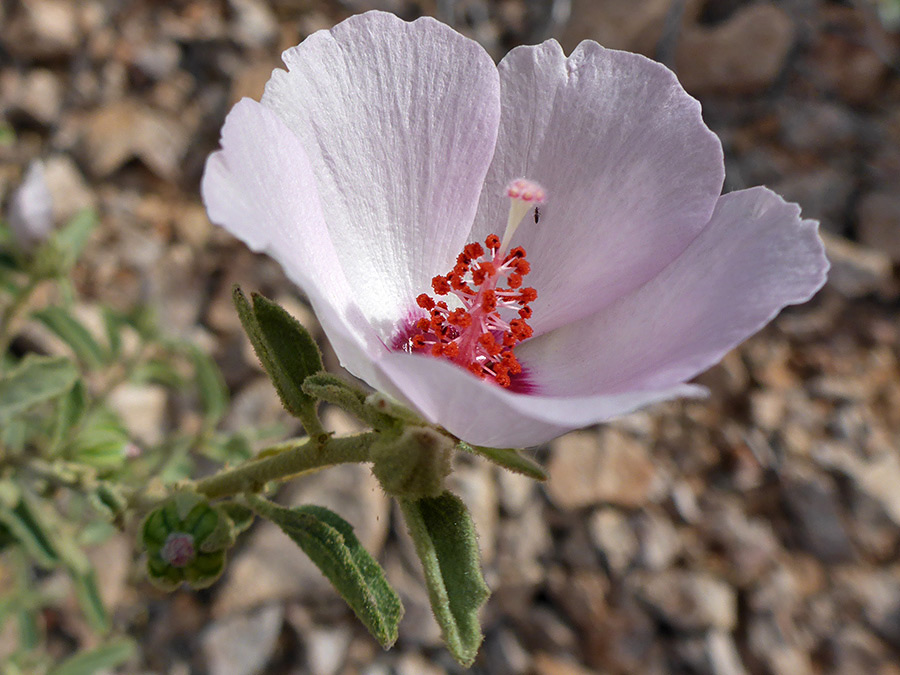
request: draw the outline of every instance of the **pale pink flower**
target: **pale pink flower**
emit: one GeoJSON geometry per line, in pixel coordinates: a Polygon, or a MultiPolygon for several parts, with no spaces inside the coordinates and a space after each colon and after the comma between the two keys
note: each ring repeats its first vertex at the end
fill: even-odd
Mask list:
{"type": "Polygon", "coordinates": [[[43,241],[50,235],[54,225],[52,196],[46,181],[43,163],[36,159],[30,165],[21,183],[11,197],[8,212],[8,222],[14,238],[19,246],[26,250],[30,250],[43,241]]]}
{"type": "MultiPolygon", "coordinates": [[[[386,13],[369,12],[317,33],[282,55],[288,71],[275,70],[260,103],[245,98],[230,112],[222,132],[222,149],[209,158],[201,189],[210,217],[256,250],[269,253],[307,294],[340,359],[349,371],[465,440],[491,446],[528,446],[672,397],[703,392],[687,382],[773,318],[784,306],[806,301],[823,285],[828,267],[814,221],[800,219],[799,208],[762,187],[720,196],[724,174],[721,143],[702,121],[699,103],[684,92],[671,71],[644,57],[583,41],[567,59],[557,41],[513,49],[497,67],[479,45],[429,17],[408,23],[386,13]],[[512,341],[521,372],[504,355],[484,356],[478,336],[486,332],[499,343],[522,305],[512,293],[496,294],[498,312],[482,311],[483,300],[453,292],[437,324],[457,323],[441,340],[427,321],[417,326],[443,282],[432,278],[450,273],[465,245],[505,231],[508,221],[519,226],[508,245],[526,249],[530,271],[524,285],[537,291],[530,316],[512,341]],[[537,218],[530,208],[545,198],[537,218]]],[[[465,258],[459,272],[472,290],[513,283],[515,260],[510,258],[498,278],[494,266],[480,283],[470,278],[479,265],[465,258]]],[[[506,258],[506,245],[493,249],[499,266],[506,258]]]]}

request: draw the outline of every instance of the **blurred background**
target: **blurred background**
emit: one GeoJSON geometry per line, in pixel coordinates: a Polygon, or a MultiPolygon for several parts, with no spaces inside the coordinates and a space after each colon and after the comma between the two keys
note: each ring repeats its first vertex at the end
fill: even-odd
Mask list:
{"type": "MultiPolygon", "coordinates": [[[[900,334],[896,264],[900,259],[900,4],[895,0],[546,0],[1,0],[0,7],[0,198],[5,202],[32,159],[43,158],[59,222],[91,205],[102,217],[74,280],[87,299],[117,306],[152,304],[172,335],[194,339],[216,357],[232,393],[227,428],[280,424],[296,432],[249,348],[229,299],[233,283],[275,297],[321,338],[314,316],[278,268],[210,225],[198,197],[199,176],[229,107],[243,95],[258,98],[283,49],[355,12],[381,7],[408,19],[432,14],[479,41],[497,60],[511,47],[556,37],[568,52],[582,39],[646,54],[673,68],[725,145],[728,190],[767,184],[821,222],[833,268],[829,284],[812,303],[789,311],[699,379],[713,391],[708,401],[664,404],[597,429],[570,434],[537,451],[552,475],[546,486],[461,457],[452,482],[474,513],[492,597],[483,614],[486,639],[473,672],[500,675],[664,674],[733,675],[900,675],[900,334]]],[[[283,492],[284,502],[327,504],[353,523],[363,544],[381,559],[408,608],[395,649],[383,653],[294,544],[271,526],[258,526],[242,539],[224,578],[205,592],[160,593],[144,581],[131,538],[117,535],[92,552],[116,627],[141,641],[142,656],[121,673],[436,675],[461,672],[441,646],[411,548],[389,503],[365,468],[347,466],[309,478],[283,492]]],[[[148,443],[172,426],[185,423],[178,398],[147,386],[115,400],[123,419],[148,443]]],[[[43,616],[50,647],[61,656],[97,640],[65,602],[43,616]]],[[[355,428],[338,410],[325,417],[338,432],[355,428]]],[[[9,628],[0,633],[0,657],[18,638],[9,628]]],[[[331,370],[340,367],[323,343],[331,370]]]]}

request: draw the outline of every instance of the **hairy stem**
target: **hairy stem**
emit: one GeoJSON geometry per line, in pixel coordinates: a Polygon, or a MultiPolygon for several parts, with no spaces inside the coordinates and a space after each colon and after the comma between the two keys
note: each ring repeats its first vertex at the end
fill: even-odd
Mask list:
{"type": "Polygon", "coordinates": [[[369,432],[356,435],[338,438],[330,438],[321,444],[312,438],[301,442],[289,442],[269,449],[273,454],[243,464],[198,481],[194,486],[197,491],[211,499],[259,491],[266,482],[286,479],[305,471],[345,463],[356,463],[369,461],[371,444],[378,438],[378,433],[369,432]]]}

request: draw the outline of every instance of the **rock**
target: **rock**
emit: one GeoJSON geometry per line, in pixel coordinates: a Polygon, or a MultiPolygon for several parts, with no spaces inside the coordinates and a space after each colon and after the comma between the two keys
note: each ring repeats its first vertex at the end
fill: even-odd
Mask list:
{"type": "Polygon", "coordinates": [[[619,510],[612,508],[604,508],[597,512],[591,517],[589,525],[591,538],[594,544],[603,556],[609,569],[613,575],[620,576],[631,564],[639,551],[639,544],[631,525],[626,517],[619,510]]]}
{"type": "Polygon", "coordinates": [[[671,0],[636,0],[626,3],[615,0],[573,0],[571,4],[570,19],[563,32],[561,40],[567,54],[582,40],[593,39],[608,48],[640,52],[648,56],[653,56],[665,31],[667,18],[672,10],[671,0]]]}
{"type": "Polygon", "coordinates": [[[146,384],[136,385],[124,384],[113,390],[109,399],[110,406],[120,415],[133,440],[147,446],[152,446],[162,441],[165,428],[165,419],[168,396],[166,388],[160,385],[146,384]]]}
{"type": "Polygon", "coordinates": [[[781,485],[782,495],[800,545],[825,563],[836,563],[847,562],[855,558],[855,552],[842,520],[838,491],[830,477],[796,466],[783,473],[781,485]]]}
{"type": "Polygon", "coordinates": [[[420,655],[413,653],[410,653],[400,656],[397,666],[397,675],[446,675],[446,671],[442,668],[420,655]]]}
{"type": "Polygon", "coordinates": [[[857,207],[857,231],[861,243],[888,256],[895,262],[900,262],[900,195],[894,192],[869,192],[861,198],[857,207]]]}
{"type": "Polygon", "coordinates": [[[66,0],[31,0],[19,4],[21,10],[12,16],[4,31],[3,48],[14,56],[26,59],[53,59],[68,56],[78,48],[81,38],[78,18],[76,14],[77,5],[66,0]]]}
{"type": "Polygon", "coordinates": [[[852,170],[833,165],[820,167],[805,171],[799,170],[789,173],[772,187],[789,202],[801,204],[803,217],[820,220],[822,230],[839,234],[845,230],[847,208],[856,186],[852,170]]]}
{"type": "Polygon", "coordinates": [[[737,625],[737,599],[734,589],[723,581],[707,573],[682,570],[671,570],[655,575],[637,575],[631,580],[636,594],[660,619],[678,630],[689,632],[716,628],[731,632],[737,625]]]}
{"type": "Polygon", "coordinates": [[[303,631],[301,636],[306,645],[309,665],[310,675],[336,675],[344,664],[352,637],[351,629],[344,627],[329,627],[327,628],[309,628],[303,631]]]}
{"type": "Polygon", "coordinates": [[[466,465],[457,464],[447,481],[448,489],[462,499],[471,514],[478,537],[479,548],[483,564],[490,565],[495,556],[496,546],[496,535],[498,520],[498,502],[496,482],[492,474],[491,467],[487,462],[478,462],[466,465]]]}
{"type": "Polygon", "coordinates": [[[532,658],[519,641],[514,632],[504,626],[486,635],[483,650],[486,672],[497,673],[502,673],[510,675],[525,675],[530,672],[532,658]]]}
{"type": "Polygon", "coordinates": [[[541,652],[536,655],[534,661],[533,666],[535,675],[591,675],[592,672],[577,664],[567,659],[557,657],[541,652]]]}
{"type": "Polygon", "coordinates": [[[45,178],[52,197],[54,218],[59,223],[65,223],[76,214],[86,208],[95,208],[97,201],[95,195],[88,185],[77,166],[70,156],[66,154],[59,154],[48,157],[45,161],[45,178]]]}
{"type": "Polygon", "coordinates": [[[859,122],[849,108],[833,102],[816,100],[787,98],[779,107],[780,132],[779,137],[788,148],[819,154],[841,150],[852,149],[858,133],[859,122]]]}
{"type": "Polygon", "coordinates": [[[185,155],[190,138],[188,129],[174,116],[149,109],[138,101],[126,99],[108,105],[91,114],[86,121],[81,140],[81,152],[90,172],[98,178],[106,177],[134,158],[139,159],[152,171],[164,179],[174,180],[179,174],[181,163],[185,155]]]}
{"type": "Polygon", "coordinates": [[[640,545],[639,561],[643,569],[654,571],[661,571],[669,567],[682,550],[683,543],[677,531],[667,517],[656,509],[649,508],[636,515],[633,522],[640,545]]]}
{"type": "Polygon", "coordinates": [[[552,501],[559,507],[565,509],[574,509],[606,502],[627,507],[637,507],[647,502],[653,489],[657,473],[643,445],[621,432],[608,428],[595,432],[576,432],[562,437],[553,442],[551,458],[548,467],[550,478],[547,484],[547,490],[552,501]]]}
{"type": "Polygon", "coordinates": [[[500,504],[506,513],[513,516],[521,514],[537,491],[536,481],[524,475],[500,469],[497,474],[500,504]]]}
{"type": "Polygon", "coordinates": [[[773,4],[759,3],[745,6],[734,13],[725,23],[712,27],[695,26],[684,31],[675,50],[676,71],[683,86],[692,94],[724,93],[739,94],[759,93],[770,86],[783,68],[788,54],[794,43],[795,31],[792,18],[773,4]]]}
{"type": "Polygon", "coordinates": [[[743,666],[741,658],[731,634],[720,630],[713,630],[708,633],[705,639],[705,649],[711,675],[746,675],[747,672],[743,666]]]}
{"type": "Polygon", "coordinates": [[[825,243],[826,253],[831,264],[828,280],[829,285],[848,298],[860,298],[875,293],[884,292],[891,282],[892,274],[892,263],[890,257],[884,252],[857,245],[841,237],[822,232],[822,237],[825,243]]]}
{"type": "Polygon", "coordinates": [[[48,127],[52,126],[58,120],[62,107],[63,93],[62,86],[57,76],[50,70],[37,68],[29,71],[24,77],[12,70],[5,70],[0,78],[0,92],[2,100],[10,102],[3,107],[7,109],[7,114],[24,115],[29,121],[48,127]]]}
{"type": "Polygon", "coordinates": [[[203,635],[202,644],[210,675],[255,675],[261,672],[273,653],[281,631],[284,615],[283,607],[279,604],[270,604],[247,614],[234,616],[216,621],[203,635]]]}
{"type": "MultiPolygon", "coordinates": [[[[253,532],[247,546],[238,553],[229,565],[226,579],[220,583],[213,609],[220,616],[258,606],[267,602],[293,597],[311,598],[334,597],[335,592],[316,567],[294,543],[274,525],[266,523],[253,532]]],[[[293,484],[285,502],[293,504],[317,504],[332,509],[353,525],[355,533],[364,548],[377,557],[385,541],[389,519],[389,503],[367,466],[353,464],[337,466],[298,480],[293,484]]]]}
{"type": "Polygon", "coordinates": [[[245,47],[251,48],[264,48],[271,45],[278,38],[278,25],[276,17],[266,3],[258,0],[229,0],[228,4],[232,8],[234,25],[232,31],[232,35],[236,41],[245,47]]]}

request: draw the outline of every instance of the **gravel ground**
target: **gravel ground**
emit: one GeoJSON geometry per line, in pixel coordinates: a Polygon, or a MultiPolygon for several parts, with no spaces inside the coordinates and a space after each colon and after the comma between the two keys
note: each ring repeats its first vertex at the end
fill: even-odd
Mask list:
{"type": "MultiPolygon", "coordinates": [[[[730,190],[765,183],[821,220],[834,270],[828,285],[808,306],[792,309],[699,379],[713,391],[709,400],[665,404],[599,428],[570,434],[537,451],[552,476],[544,487],[461,458],[453,481],[476,518],[492,598],[483,613],[486,640],[473,672],[497,675],[663,674],[756,675],[900,675],[900,331],[895,263],[900,262],[900,88],[897,29],[866,0],[751,2],[740,0],[421,0],[270,0],[3,0],[0,4],[0,115],[17,131],[18,143],[0,148],[0,198],[5,198],[33,157],[44,157],[60,220],[89,204],[99,208],[103,220],[75,280],[88,299],[123,306],[139,301],[153,302],[172,333],[192,337],[215,353],[234,395],[228,426],[289,422],[250,352],[229,301],[233,282],[277,298],[322,337],[307,306],[273,263],[251,253],[209,223],[198,198],[198,179],[229,106],[244,95],[258,98],[281,50],[357,11],[380,6],[408,18],[432,13],[478,40],[497,58],[513,46],[556,36],[568,52],[583,38],[647,54],[673,67],[724,143],[730,190]]],[[[381,559],[408,607],[396,648],[382,652],[290,542],[271,527],[258,526],[243,541],[222,581],[203,593],[158,594],[139,578],[129,541],[115,538],[96,553],[118,626],[140,640],[144,654],[128,673],[436,675],[461,671],[440,647],[410,545],[389,503],[365,468],[344,466],[288,489],[284,500],[331,505],[355,525],[362,542],[381,559]]],[[[137,405],[146,434],[169,423],[172,400],[122,397],[123,415],[137,405]]],[[[70,649],[84,632],[63,612],[59,629],[70,649]]],[[[353,423],[331,409],[332,428],[351,430],[353,423]]]]}

